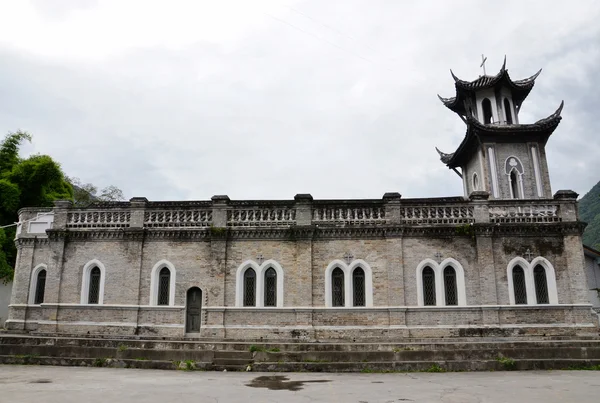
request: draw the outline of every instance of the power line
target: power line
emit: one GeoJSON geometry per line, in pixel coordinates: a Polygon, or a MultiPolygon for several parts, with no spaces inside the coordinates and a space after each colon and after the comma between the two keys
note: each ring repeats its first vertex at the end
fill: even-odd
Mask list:
{"type": "Polygon", "coordinates": [[[0,226],[0,229],[6,228],[19,225],[19,224],[23,224],[28,222],[36,220],[41,217],[44,216],[48,215],[52,215],[55,213],[51,212],[46,212],[48,213],[42,213],[37,216],[34,218],[28,220],[12,223],[14,224],[3,225],[5,226],[0,226]]]}

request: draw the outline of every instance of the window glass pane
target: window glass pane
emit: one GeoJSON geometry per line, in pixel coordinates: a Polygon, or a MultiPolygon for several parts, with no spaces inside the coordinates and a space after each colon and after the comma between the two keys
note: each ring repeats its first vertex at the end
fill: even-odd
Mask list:
{"type": "Polygon", "coordinates": [[[436,304],[435,276],[434,270],[430,267],[424,267],[422,274],[423,285],[424,297],[424,305],[429,306],[435,306],[436,304]]]}
{"type": "Polygon", "coordinates": [[[37,277],[37,281],[36,286],[34,303],[39,304],[43,303],[44,299],[45,288],[46,276],[46,270],[42,270],[38,273],[37,277]]]}
{"type": "Polygon", "coordinates": [[[101,272],[98,267],[94,267],[90,273],[89,289],[88,300],[88,304],[99,304],[99,296],[100,282],[101,272]]]}
{"type": "Polygon", "coordinates": [[[245,271],[244,276],[244,293],[243,306],[256,306],[256,272],[250,268],[245,271]]]}
{"type": "Polygon", "coordinates": [[[446,305],[458,305],[457,298],[457,290],[456,273],[453,267],[448,266],[444,270],[444,277],[445,299],[446,305]]]}
{"type": "Polygon", "coordinates": [[[353,271],[353,300],[354,306],[365,306],[365,274],[363,269],[359,267],[353,271]]]}
{"type": "Polygon", "coordinates": [[[534,268],[534,278],[536,293],[536,299],[538,304],[548,304],[549,302],[547,282],[546,274],[546,270],[540,265],[539,265],[534,268]]]}
{"type": "Polygon", "coordinates": [[[513,269],[513,284],[514,288],[515,304],[527,304],[527,295],[525,279],[524,270],[519,266],[515,266],[513,269]]]}
{"type": "Polygon", "coordinates": [[[277,289],[276,285],[277,281],[277,275],[275,269],[269,268],[265,273],[265,285],[264,292],[265,290],[264,301],[264,306],[276,306],[277,302],[277,289]]]}
{"type": "Polygon", "coordinates": [[[332,273],[332,305],[335,307],[340,307],[345,305],[344,291],[344,275],[343,271],[339,268],[335,268],[332,273]]]}
{"type": "Polygon", "coordinates": [[[170,296],[170,271],[166,266],[160,270],[159,275],[158,293],[158,297],[157,301],[158,305],[169,305],[170,301],[169,302],[170,296]]]}

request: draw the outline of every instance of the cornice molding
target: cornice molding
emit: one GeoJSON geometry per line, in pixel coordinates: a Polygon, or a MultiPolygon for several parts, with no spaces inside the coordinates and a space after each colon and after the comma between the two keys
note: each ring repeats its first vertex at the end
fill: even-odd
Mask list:
{"type": "Polygon", "coordinates": [[[26,247],[35,247],[46,246],[50,243],[47,237],[41,238],[34,237],[36,238],[18,238],[15,240],[15,244],[18,250],[19,249],[26,247]]]}
{"type": "Polygon", "coordinates": [[[47,230],[48,238],[19,238],[15,240],[17,247],[47,244],[50,240],[52,242],[68,240],[72,242],[89,241],[112,241],[116,240],[133,241],[149,240],[154,241],[192,241],[265,240],[287,241],[304,240],[367,239],[377,239],[411,237],[454,238],[496,237],[511,236],[548,236],[581,235],[585,227],[584,222],[555,222],[551,223],[484,223],[453,225],[371,225],[366,226],[356,225],[334,226],[315,225],[280,227],[233,227],[223,228],[145,229],[139,228],[64,230],[47,230]]]}

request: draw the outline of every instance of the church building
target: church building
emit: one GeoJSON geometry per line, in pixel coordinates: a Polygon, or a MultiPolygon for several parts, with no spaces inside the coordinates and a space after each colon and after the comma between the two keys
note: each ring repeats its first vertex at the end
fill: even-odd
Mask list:
{"type": "Polygon", "coordinates": [[[439,152],[442,162],[463,180],[464,195],[456,197],[410,199],[391,192],[376,200],[316,200],[309,194],[298,194],[291,200],[231,200],[226,196],[215,196],[206,201],[152,201],[137,196],[126,202],[97,203],[85,208],[75,208],[70,201],[56,201],[54,208],[24,208],[20,212],[16,242],[18,251],[7,329],[38,334],[79,334],[227,340],[394,340],[412,338],[551,336],[577,336],[597,334],[598,319],[589,305],[581,237],[584,226],[578,216],[576,193],[566,190],[552,191],[545,150],[547,142],[560,123],[563,104],[551,115],[534,123],[521,123],[519,113],[539,74],[520,80],[512,80],[504,64],[498,73],[463,82],[452,73],[456,94],[440,100],[466,124],[466,135],[453,153],[439,152]]]}

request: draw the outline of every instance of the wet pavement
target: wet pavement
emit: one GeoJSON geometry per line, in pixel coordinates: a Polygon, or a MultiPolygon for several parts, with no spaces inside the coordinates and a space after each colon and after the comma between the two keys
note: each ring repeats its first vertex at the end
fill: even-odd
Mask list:
{"type": "Polygon", "coordinates": [[[0,402],[91,403],[102,402],[116,403],[142,401],[146,403],[189,402],[345,402],[369,403],[384,402],[441,402],[445,403],[524,402],[598,402],[600,394],[600,371],[550,371],[510,372],[444,373],[338,374],[330,373],[274,373],[198,372],[97,368],[26,366],[0,366],[0,402]]]}

